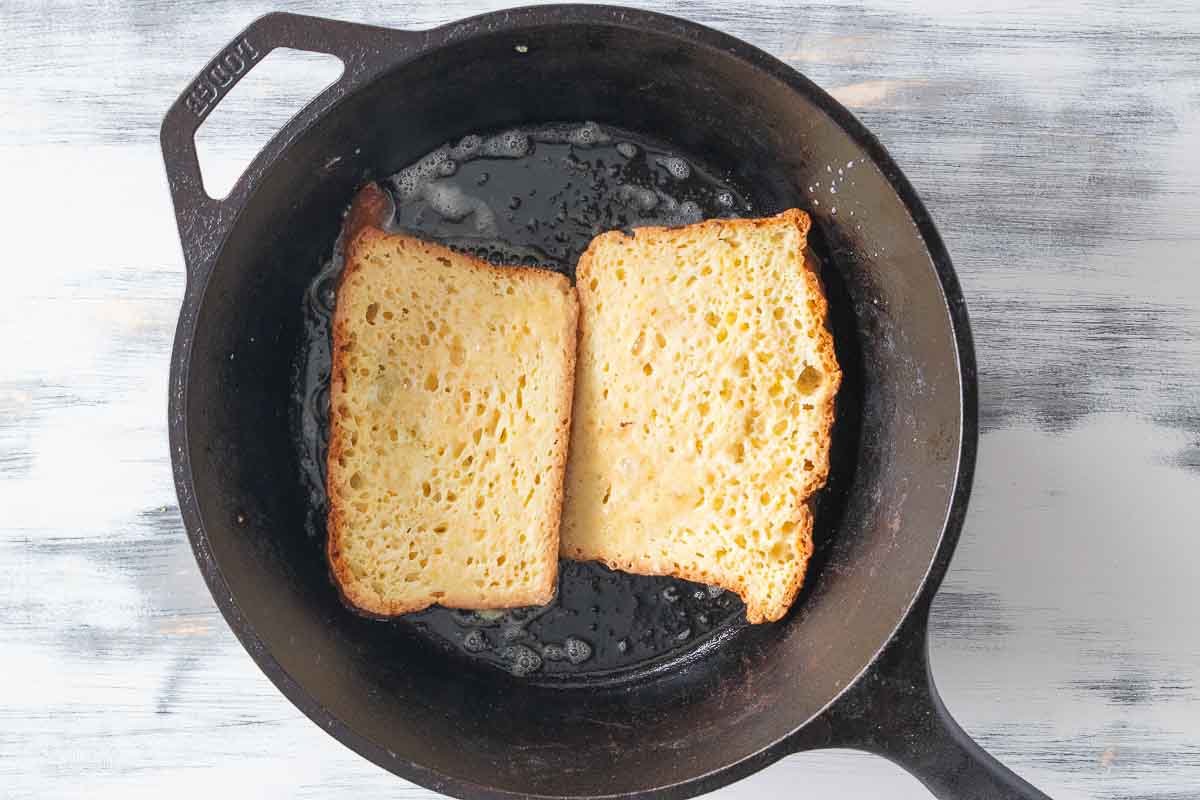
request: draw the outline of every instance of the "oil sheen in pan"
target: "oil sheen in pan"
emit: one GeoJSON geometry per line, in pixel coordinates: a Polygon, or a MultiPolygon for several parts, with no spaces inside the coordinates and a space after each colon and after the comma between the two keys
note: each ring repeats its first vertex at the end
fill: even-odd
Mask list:
{"type": "MultiPolygon", "coordinates": [[[[435,150],[381,183],[395,196],[397,211],[392,227],[501,263],[539,266],[573,276],[575,263],[593,236],[605,230],[645,225],[682,225],[705,218],[749,216],[755,212],[743,194],[704,166],[651,141],[620,130],[586,123],[515,129],[487,136],[469,136],[435,150]]],[[[687,657],[744,621],[741,599],[720,589],[670,578],[627,575],[597,564],[561,561],[557,597],[547,606],[496,612],[463,612],[436,607],[383,624],[407,625],[460,655],[532,680],[555,682],[636,675],[687,657]]],[[[325,538],[324,469],[328,432],[331,321],[339,263],[332,259],[318,274],[305,294],[305,346],[298,363],[297,441],[304,478],[311,495],[308,529],[318,558],[325,538]]]]}

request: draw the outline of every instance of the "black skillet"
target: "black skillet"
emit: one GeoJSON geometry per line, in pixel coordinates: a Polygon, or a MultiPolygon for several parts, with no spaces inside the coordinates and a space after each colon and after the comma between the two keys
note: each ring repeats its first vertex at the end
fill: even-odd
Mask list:
{"type": "MultiPolygon", "coordinates": [[[[611,7],[567,5],[514,10],[480,16],[424,32],[400,31],[284,14],[259,18],[211,62],[166,115],[161,139],[189,276],[170,367],[170,438],[180,509],[199,564],[221,611],[252,657],[290,700],[337,739],[395,774],[456,797],[685,797],[716,789],[796,751],[825,747],[859,748],[897,761],[942,798],[1039,798],[1043,795],[983,752],[950,718],[931,681],[927,651],[928,610],[959,536],[972,476],[977,436],[975,363],[963,298],[943,244],[914,190],[875,138],[825,92],[776,59],[730,36],[671,17],[611,7]],[[304,293],[336,239],[341,214],[356,187],[464,134],[559,120],[589,120],[638,132],[730,176],[764,213],[798,205],[813,215],[845,378],[835,432],[833,474],[818,511],[818,549],[799,603],[782,622],[762,626],[726,625],[680,648],[613,674],[581,669],[570,681],[522,678],[464,659],[433,642],[420,625],[363,620],[343,608],[305,521],[313,502],[302,480],[290,402],[296,388],[295,354],[305,347],[304,293]],[[211,199],[203,190],[192,137],[209,112],[249,69],[276,46],[333,54],[345,63],[345,73],[274,137],[224,200],[211,199]],[[832,206],[807,189],[849,161],[858,165],[832,206]]],[[[620,590],[620,579],[591,577],[598,592],[620,590]]]]}

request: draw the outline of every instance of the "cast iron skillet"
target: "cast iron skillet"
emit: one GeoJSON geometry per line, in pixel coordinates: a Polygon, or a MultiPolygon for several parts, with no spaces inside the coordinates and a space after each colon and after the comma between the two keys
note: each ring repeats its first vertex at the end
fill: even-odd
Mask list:
{"type": "Polygon", "coordinates": [[[951,720],[930,679],[926,633],[929,608],[959,535],[971,482],[977,437],[975,365],[964,302],[946,250],[917,195],[880,144],[838,103],[789,67],[735,38],[667,16],[609,7],[565,5],[493,13],[424,32],[400,31],[277,13],[258,19],[208,65],[167,114],[161,138],[189,276],[170,367],[170,438],[180,509],[199,564],[220,610],[253,658],[291,701],[341,742],[400,776],[457,797],[685,797],[716,789],[795,751],[850,746],[894,759],[943,798],[1044,798],[985,753],[951,720]],[[591,120],[641,132],[730,173],[765,212],[800,205],[812,213],[826,269],[844,382],[835,434],[834,471],[817,520],[818,552],[797,607],[779,624],[733,628],[669,665],[623,678],[554,685],[464,665],[397,625],[360,619],[343,608],[303,524],[309,500],[299,478],[287,408],[296,378],[291,357],[300,345],[302,293],[335,241],[342,211],[356,187],[466,133],[559,120],[591,120]],[[211,199],[202,187],[192,136],[209,112],[252,65],[277,46],[333,54],[346,64],[342,77],[292,120],[257,157],[227,198],[211,199]],[[833,205],[812,203],[807,187],[850,160],[861,165],[833,205]]]}

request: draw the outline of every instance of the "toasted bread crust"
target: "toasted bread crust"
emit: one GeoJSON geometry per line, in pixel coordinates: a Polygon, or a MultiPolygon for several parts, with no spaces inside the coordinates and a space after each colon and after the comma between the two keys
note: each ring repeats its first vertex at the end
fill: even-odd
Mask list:
{"type": "MultiPolygon", "coordinates": [[[[368,184],[357,194],[345,219],[341,241],[345,265],[338,282],[339,291],[349,277],[363,267],[361,254],[382,239],[404,239],[405,246],[435,258],[452,259],[458,268],[476,270],[511,280],[550,282],[570,297],[569,314],[562,331],[566,379],[563,386],[559,407],[563,409],[555,427],[554,445],[556,453],[553,472],[557,477],[550,500],[550,509],[538,534],[544,539],[543,554],[549,567],[541,584],[523,591],[505,590],[503,599],[483,597],[469,605],[470,609],[483,610],[546,604],[553,599],[556,587],[559,533],[572,405],[578,304],[575,290],[564,275],[533,267],[495,266],[483,260],[407,235],[389,233],[382,228],[392,216],[392,199],[375,184],[368,184]]],[[[360,591],[342,551],[348,532],[344,511],[335,500],[335,488],[343,479],[340,461],[347,448],[346,432],[337,422],[336,415],[332,414],[327,459],[326,489],[330,502],[326,551],[332,578],[346,607],[366,617],[385,619],[425,609],[435,603],[388,600],[360,591]]],[[[346,346],[351,331],[344,306],[339,303],[334,312],[330,401],[345,392],[346,346]]]]}
{"type": "MultiPolygon", "coordinates": [[[[809,297],[818,304],[814,313],[823,323],[817,335],[816,347],[828,389],[819,400],[819,407],[814,410],[819,430],[818,457],[809,471],[799,470],[795,473],[803,499],[794,510],[792,521],[795,525],[796,565],[777,604],[758,604],[744,577],[716,566],[703,575],[684,566],[668,568],[653,559],[618,559],[600,550],[576,549],[567,555],[578,560],[597,560],[610,568],[644,575],[663,575],[715,585],[737,593],[746,604],[746,616],[750,623],[772,622],[782,618],[793,604],[802,584],[813,549],[812,532],[814,522],[811,495],[825,485],[829,471],[829,458],[835,413],[835,400],[842,376],[835,354],[833,338],[828,325],[828,304],[815,263],[805,257],[803,265],[803,278],[809,297]]],[[[806,240],[810,225],[809,215],[797,209],[789,209],[773,217],[757,219],[707,220],[682,229],[655,226],[635,228],[630,235],[622,231],[610,231],[596,237],[579,260],[576,273],[581,309],[593,308],[591,280],[594,275],[596,254],[611,240],[631,235],[639,241],[672,245],[682,233],[696,237],[716,230],[719,239],[725,231],[773,227],[783,223],[794,226],[802,238],[806,240]]],[[[591,323],[588,313],[582,313],[579,326],[581,343],[588,336],[591,323]]]]}

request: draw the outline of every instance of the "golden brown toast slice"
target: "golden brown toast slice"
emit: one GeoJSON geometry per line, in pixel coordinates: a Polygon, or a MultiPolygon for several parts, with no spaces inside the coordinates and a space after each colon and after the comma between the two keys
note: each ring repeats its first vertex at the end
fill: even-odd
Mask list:
{"type": "Polygon", "coordinates": [[[798,593],[812,549],[810,495],[826,482],[835,396],[841,377],[826,319],[827,305],[818,276],[805,256],[809,216],[793,209],[771,218],[752,220],[711,220],[682,228],[637,228],[632,236],[612,231],[594,239],[576,270],[581,316],[572,436],[561,539],[561,554],[572,559],[600,560],[612,568],[641,574],[668,575],[725,587],[743,597],[751,623],[782,618],[798,593]]]}
{"type": "Polygon", "coordinates": [[[361,611],[386,617],[438,605],[467,609],[503,608],[547,603],[555,593],[558,535],[571,409],[577,322],[577,295],[564,276],[538,269],[494,266],[435,244],[381,229],[391,201],[373,184],[361,191],[349,212],[343,234],[345,268],[339,283],[334,321],[327,487],[330,502],[328,552],[333,575],[346,601],[361,611]]]}

